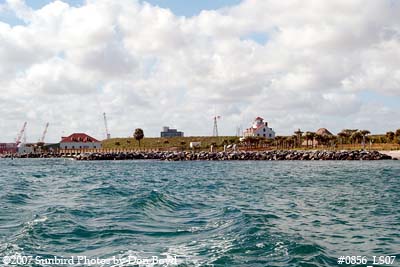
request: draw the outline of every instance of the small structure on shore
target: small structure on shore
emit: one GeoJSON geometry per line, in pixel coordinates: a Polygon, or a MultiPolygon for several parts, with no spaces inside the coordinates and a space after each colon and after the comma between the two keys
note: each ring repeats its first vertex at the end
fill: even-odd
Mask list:
{"type": "Polygon", "coordinates": [[[268,122],[264,122],[264,118],[258,117],[254,120],[252,127],[245,130],[244,133],[244,137],[263,137],[269,139],[274,139],[275,137],[275,133],[273,129],[268,127],[268,122]]]}
{"type": "Polygon", "coordinates": [[[325,128],[321,128],[317,130],[316,133],[317,135],[324,136],[333,136],[333,135],[330,131],[325,128]]]}
{"type": "Polygon", "coordinates": [[[193,149],[200,149],[201,147],[201,142],[190,142],[190,148],[193,149]]]}
{"type": "Polygon", "coordinates": [[[163,130],[160,135],[162,137],[183,137],[184,135],[184,133],[180,131],[179,131],[176,129],[169,128],[168,126],[164,126],[163,129],[163,130]]]}
{"type": "Polygon", "coordinates": [[[60,148],[63,149],[97,149],[101,148],[101,142],[98,140],[84,133],[74,133],[67,137],[62,137],[62,139],[60,143],[60,148]]]}

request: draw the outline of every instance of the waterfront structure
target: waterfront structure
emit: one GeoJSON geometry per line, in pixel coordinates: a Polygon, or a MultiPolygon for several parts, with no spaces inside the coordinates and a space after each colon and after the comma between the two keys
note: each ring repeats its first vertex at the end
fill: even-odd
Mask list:
{"type": "Polygon", "coordinates": [[[29,143],[21,143],[18,147],[18,151],[17,149],[18,154],[30,154],[35,152],[35,144],[29,143]]]}
{"type": "Polygon", "coordinates": [[[268,122],[264,122],[264,118],[258,117],[254,120],[252,127],[249,128],[244,131],[244,137],[264,137],[268,139],[274,139],[275,137],[275,133],[273,129],[268,127],[268,122]]]}
{"type": "MultiPolygon", "coordinates": [[[[302,146],[309,146],[309,145],[313,147],[320,145],[325,142],[322,142],[323,139],[327,140],[328,138],[333,136],[333,135],[330,131],[325,128],[319,128],[315,133],[311,132],[311,138],[309,139],[308,140],[306,135],[305,138],[307,139],[302,142],[302,146]]],[[[307,135],[307,132],[304,134],[307,135]]]]}
{"type": "Polygon", "coordinates": [[[17,144],[15,143],[0,143],[0,154],[13,154],[17,152],[17,144]]]}
{"type": "Polygon", "coordinates": [[[169,128],[168,126],[164,126],[162,131],[160,135],[162,137],[183,137],[184,135],[184,133],[180,131],[179,131],[176,129],[169,128]]]}
{"type": "Polygon", "coordinates": [[[97,149],[101,148],[101,142],[98,140],[84,133],[74,133],[67,137],[62,137],[62,139],[60,143],[60,149],[97,149]]]}

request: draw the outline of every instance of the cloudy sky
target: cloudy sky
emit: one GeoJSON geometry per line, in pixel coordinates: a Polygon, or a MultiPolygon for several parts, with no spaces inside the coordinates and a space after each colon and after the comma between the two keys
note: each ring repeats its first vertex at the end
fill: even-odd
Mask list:
{"type": "Polygon", "coordinates": [[[59,141],[60,137],[75,132],[86,132],[100,139],[105,137],[102,113],[107,113],[111,136],[130,136],[135,128],[142,127],[146,136],[158,136],[162,126],[167,125],[183,130],[188,135],[212,135],[214,113],[223,116],[219,122],[220,134],[234,135],[238,126],[247,127],[255,116],[263,116],[279,135],[292,134],[296,128],[314,131],[323,126],[336,133],[344,128],[368,129],[375,133],[383,133],[400,127],[400,0],[287,0],[283,1],[269,0],[148,0],[71,0],[67,1],[31,0],[2,0],[0,6],[0,141],[13,141],[24,121],[28,122],[27,135],[28,141],[37,141],[46,123],[50,123],[47,141],[59,141]]]}

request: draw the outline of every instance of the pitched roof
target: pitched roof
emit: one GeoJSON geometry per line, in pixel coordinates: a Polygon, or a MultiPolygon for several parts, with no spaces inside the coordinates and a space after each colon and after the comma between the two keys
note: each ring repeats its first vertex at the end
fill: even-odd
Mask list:
{"type": "Polygon", "coordinates": [[[321,135],[333,135],[332,133],[325,128],[321,128],[317,130],[316,133],[316,134],[321,135]]]}
{"type": "Polygon", "coordinates": [[[62,139],[60,143],[67,142],[84,142],[82,143],[91,142],[100,142],[100,141],[84,133],[74,133],[67,137],[62,137],[62,139]]]}

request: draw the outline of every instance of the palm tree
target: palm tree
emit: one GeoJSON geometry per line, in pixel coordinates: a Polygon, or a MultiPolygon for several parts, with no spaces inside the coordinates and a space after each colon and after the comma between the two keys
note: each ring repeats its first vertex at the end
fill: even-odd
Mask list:
{"type": "Polygon", "coordinates": [[[299,129],[293,133],[296,135],[297,139],[297,145],[300,146],[301,146],[301,141],[303,132],[299,129]]]}
{"type": "Polygon", "coordinates": [[[362,137],[362,135],[360,131],[356,131],[352,133],[350,137],[351,140],[355,143],[360,143],[360,141],[362,137]]]}
{"type": "Polygon", "coordinates": [[[311,132],[309,133],[310,139],[312,141],[312,145],[314,148],[314,141],[316,134],[315,132],[311,132]]]}
{"type": "Polygon", "coordinates": [[[318,146],[326,144],[325,143],[327,138],[326,137],[326,136],[318,134],[315,134],[315,139],[318,144],[318,146]]]}
{"type": "Polygon", "coordinates": [[[141,128],[137,128],[136,130],[135,128],[134,137],[139,143],[139,149],[140,147],[140,143],[141,139],[145,138],[144,137],[144,133],[142,129],[141,128]]]}
{"type": "Polygon", "coordinates": [[[397,137],[400,137],[400,129],[397,129],[395,133],[396,138],[397,137]]]}
{"type": "Polygon", "coordinates": [[[387,132],[386,135],[387,143],[391,143],[394,139],[395,135],[395,133],[391,131],[387,132]]]}
{"type": "Polygon", "coordinates": [[[357,129],[343,129],[342,131],[338,133],[339,138],[340,136],[341,143],[345,143],[349,142],[349,139],[353,133],[357,132],[357,129]]]}
{"type": "Polygon", "coordinates": [[[296,141],[297,137],[295,136],[289,136],[285,138],[287,139],[286,140],[288,147],[289,148],[294,148],[295,146],[296,141]]]}
{"type": "Polygon", "coordinates": [[[275,139],[276,145],[278,150],[281,146],[284,138],[283,136],[276,136],[275,139]]]}
{"type": "Polygon", "coordinates": [[[305,134],[307,145],[307,149],[309,146],[309,140],[313,141],[312,142],[313,145],[314,141],[313,140],[315,136],[315,133],[307,131],[305,134]]]}
{"type": "Polygon", "coordinates": [[[368,130],[361,130],[359,131],[362,136],[363,149],[365,150],[365,146],[366,136],[370,134],[370,131],[368,130]]]}
{"type": "Polygon", "coordinates": [[[184,151],[186,146],[186,142],[182,141],[180,142],[181,146],[183,152],[184,151]]]}
{"type": "Polygon", "coordinates": [[[400,129],[397,129],[395,133],[396,139],[397,139],[397,143],[400,144],[400,129]]]}

